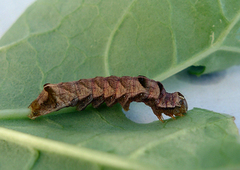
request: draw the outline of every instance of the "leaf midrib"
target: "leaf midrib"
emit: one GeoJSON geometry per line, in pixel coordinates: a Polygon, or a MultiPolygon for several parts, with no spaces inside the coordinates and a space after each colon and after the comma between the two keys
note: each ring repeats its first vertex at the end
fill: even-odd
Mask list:
{"type": "MultiPolygon", "coordinates": [[[[237,23],[240,19],[240,10],[237,14],[226,28],[220,35],[216,42],[204,50],[194,55],[194,56],[187,60],[183,62],[173,66],[171,69],[169,69],[163,73],[153,78],[154,79],[161,81],[179,72],[184,69],[205,58],[211,54],[221,49],[222,44],[232,29],[237,23]]],[[[234,48],[235,52],[240,52],[239,48],[238,50],[234,48]]],[[[228,49],[229,52],[230,48],[222,48],[224,49],[228,49]]]]}
{"type": "MultiPolygon", "coordinates": [[[[232,121],[232,117],[223,117],[225,118],[215,120],[206,124],[195,127],[191,127],[182,129],[172,134],[167,135],[163,138],[151,142],[144,146],[137,149],[133,152],[129,154],[126,158],[116,155],[106,153],[99,151],[92,150],[87,148],[80,148],[70,144],[68,144],[58,141],[43,138],[8,129],[0,127],[0,138],[5,140],[11,142],[15,143],[24,147],[29,147],[27,148],[58,154],[91,162],[112,167],[115,167],[123,169],[149,169],[149,165],[139,163],[133,160],[143,153],[146,149],[151,148],[157,145],[162,142],[168,140],[177,134],[181,133],[188,133],[186,132],[193,129],[199,129],[227,119],[232,121]]],[[[34,160],[38,160],[35,157],[34,160]]],[[[150,167],[153,168],[155,167],[150,167]]]]}
{"type": "Polygon", "coordinates": [[[66,156],[83,160],[90,162],[96,163],[102,165],[124,169],[146,169],[149,167],[144,164],[138,163],[132,160],[126,159],[126,158],[115,155],[109,154],[106,153],[85,148],[81,148],[68,144],[61,142],[34,136],[26,134],[12,130],[0,127],[0,138],[17,144],[26,147],[32,147],[35,149],[51,153],[54,153],[66,156]]]}

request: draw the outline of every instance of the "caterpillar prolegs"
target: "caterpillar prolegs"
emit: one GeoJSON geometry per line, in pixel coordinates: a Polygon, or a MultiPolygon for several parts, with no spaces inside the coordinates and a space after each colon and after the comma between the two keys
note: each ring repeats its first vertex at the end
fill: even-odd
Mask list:
{"type": "Polygon", "coordinates": [[[125,76],[121,77],[112,76],[108,77],[97,77],[90,79],[81,79],[78,81],[58,83],[59,84],[50,84],[48,83],[43,86],[43,90],[37,98],[30,104],[31,114],[28,116],[32,119],[66,107],[77,106],[77,110],[81,111],[87,107],[91,103],[94,108],[96,108],[105,102],[107,106],[111,106],[117,103],[120,103],[124,110],[129,110],[129,106],[132,101],[143,102],[147,105],[151,107],[155,115],[163,122],[162,113],[173,118],[176,116],[181,116],[186,112],[188,108],[186,100],[183,95],[179,92],[169,93],[166,92],[163,86],[160,82],[149,79],[144,76],[133,77],[125,76]]]}

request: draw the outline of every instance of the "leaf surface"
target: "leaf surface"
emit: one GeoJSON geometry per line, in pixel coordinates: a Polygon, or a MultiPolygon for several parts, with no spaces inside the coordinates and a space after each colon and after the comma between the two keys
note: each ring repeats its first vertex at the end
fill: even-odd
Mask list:
{"type": "MultiPolygon", "coordinates": [[[[29,8],[24,13],[0,40],[0,112],[14,112],[21,117],[22,108],[26,108],[42,89],[42,85],[46,83],[55,83],[99,76],[145,75],[156,80],[162,80],[192,65],[203,65],[206,73],[224,69],[240,62],[239,53],[240,1],[234,0],[225,0],[213,1],[183,0],[175,1],[171,0],[133,1],[125,0],[113,1],[103,0],[79,1],[75,0],[67,1],[56,0],[56,1],[39,0],[29,8]]],[[[90,107],[82,112],[74,112],[43,117],[35,120],[23,119],[9,120],[5,118],[0,121],[0,168],[5,169],[73,169],[77,167],[84,169],[181,169],[227,168],[239,169],[240,153],[239,135],[231,117],[200,109],[191,110],[185,117],[179,118],[175,121],[169,120],[163,124],[159,121],[148,124],[137,124],[129,120],[123,115],[119,105],[111,108],[102,107],[97,110],[90,107]]]]}
{"type": "Polygon", "coordinates": [[[162,80],[192,65],[203,65],[205,69],[199,74],[221,70],[240,63],[239,52],[240,0],[220,0],[208,1],[188,0],[170,1],[162,0],[143,1],[131,0],[104,1],[94,0],[88,1],[74,0],[66,1],[60,0],[56,1],[38,0],[30,7],[24,13],[0,40],[0,109],[24,108],[35,98],[42,89],[42,85],[46,83],[58,83],[64,81],[70,81],[98,76],[104,76],[115,75],[119,76],[128,75],[132,76],[143,75],[158,80],[162,80]]]}
{"type": "Polygon", "coordinates": [[[147,124],[137,124],[127,119],[121,112],[121,107],[118,105],[111,108],[102,107],[98,109],[87,108],[85,112],[75,112],[41,117],[35,120],[26,119],[22,120],[0,120],[0,152],[0,165],[6,169],[13,168],[23,169],[25,167],[36,169],[74,169],[75,166],[81,169],[99,169],[103,168],[118,169],[194,169],[217,168],[234,168],[238,169],[240,166],[240,138],[232,117],[209,111],[196,108],[190,111],[183,117],[177,118],[177,120],[168,119],[164,124],[159,121],[147,124]],[[10,163],[13,159],[15,163],[10,163]]]}

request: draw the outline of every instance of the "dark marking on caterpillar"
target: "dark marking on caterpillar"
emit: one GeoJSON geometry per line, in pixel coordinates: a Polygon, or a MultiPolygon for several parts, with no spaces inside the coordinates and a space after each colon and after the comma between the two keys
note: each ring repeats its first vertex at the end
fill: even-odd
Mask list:
{"type": "Polygon", "coordinates": [[[37,117],[59,110],[66,107],[70,107],[76,106],[79,111],[85,109],[90,103],[95,108],[96,108],[105,102],[108,107],[109,107],[119,102],[125,111],[129,110],[130,103],[133,101],[139,102],[143,102],[147,105],[151,107],[155,115],[163,122],[162,113],[173,118],[174,120],[175,116],[183,116],[183,112],[185,114],[188,108],[186,100],[183,95],[179,92],[167,93],[161,83],[150,79],[144,76],[133,77],[125,76],[121,77],[112,76],[108,77],[97,77],[90,79],[81,79],[78,81],[58,83],[59,84],[52,84],[48,83],[43,86],[43,90],[37,98],[30,105],[31,113],[28,118],[34,119],[37,117]]]}

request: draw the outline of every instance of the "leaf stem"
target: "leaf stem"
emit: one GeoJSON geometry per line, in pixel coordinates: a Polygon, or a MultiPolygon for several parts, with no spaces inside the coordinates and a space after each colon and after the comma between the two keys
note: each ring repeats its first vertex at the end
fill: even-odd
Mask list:
{"type": "MultiPolygon", "coordinates": [[[[28,118],[28,116],[31,112],[32,111],[28,108],[22,108],[18,109],[10,109],[0,110],[0,119],[23,119],[28,118]]],[[[65,113],[76,112],[76,108],[74,107],[66,107],[68,108],[64,108],[58,111],[53,112],[49,114],[47,114],[47,116],[59,114],[65,113]]]]}
{"type": "Polygon", "coordinates": [[[10,109],[0,110],[0,119],[14,119],[23,118],[27,118],[27,115],[31,113],[31,110],[27,108],[23,108],[21,109],[10,109]]]}

